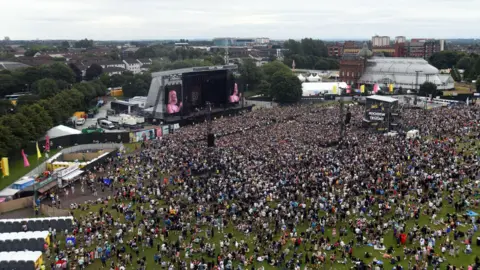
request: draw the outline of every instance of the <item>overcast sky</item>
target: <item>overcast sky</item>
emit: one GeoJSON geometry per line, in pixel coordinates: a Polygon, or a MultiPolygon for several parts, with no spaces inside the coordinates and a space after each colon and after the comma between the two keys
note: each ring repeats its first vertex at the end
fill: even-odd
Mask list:
{"type": "Polygon", "coordinates": [[[368,39],[374,34],[392,36],[403,35],[409,38],[467,38],[480,36],[478,28],[480,24],[480,0],[413,0],[393,1],[371,0],[305,0],[301,1],[255,0],[226,1],[214,0],[12,0],[1,0],[0,35],[8,36],[12,39],[78,39],[87,37],[96,40],[168,39],[172,38],[208,38],[229,36],[238,37],[267,37],[279,39],[310,37],[324,39],[368,39]]]}

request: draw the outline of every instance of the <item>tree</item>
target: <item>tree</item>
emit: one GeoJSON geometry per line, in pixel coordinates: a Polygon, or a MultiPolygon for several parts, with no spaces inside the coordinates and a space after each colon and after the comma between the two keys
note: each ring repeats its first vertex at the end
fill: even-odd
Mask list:
{"type": "Polygon", "coordinates": [[[69,67],[73,72],[75,75],[75,82],[81,82],[82,80],[82,72],[75,64],[71,63],[70,62],[69,67]]]}
{"type": "Polygon", "coordinates": [[[7,114],[14,111],[14,106],[10,100],[0,100],[0,115],[3,115],[7,114]]]}
{"type": "Polygon", "coordinates": [[[329,62],[323,59],[319,59],[315,64],[315,70],[328,70],[330,69],[330,65],[329,62]]]}
{"type": "Polygon", "coordinates": [[[267,81],[271,84],[272,82],[271,80],[273,75],[277,72],[288,72],[292,73],[291,69],[286,65],[283,63],[279,61],[275,61],[266,64],[261,67],[261,69],[265,75],[267,81]]]}
{"type": "Polygon", "coordinates": [[[460,82],[462,78],[461,77],[460,73],[458,71],[455,67],[452,67],[450,71],[450,73],[452,77],[455,82],[460,82]]]}
{"type": "Polygon", "coordinates": [[[468,56],[464,56],[457,62],[456,66],[458,69],[462,69],[465,70],[470,68],[472,63],[472,59],[468,56]]]}
{"type": "Polygon", "coordinates": [[[66,65],[62,63],[55,63],[49,66],[51,78],[55,79],[56,80],[62,80],[68,83],[74,83],[76,80],[76,76],[73,70],[66,65]]]}
{"type": "Polygon", "coordinates": [[[38,52],[40,51],[37,51],[39,50],[29,49],[25,51],[24,56],[27,57],[32,57],[38,52]]]}
{"type": "Polygon", "coordinates": [[[18,104],[15,106],[19,107],[27,105],[31,105],[36,103],[40,100],[40,96],[38,95],[24,95],[19,97],[16,104],[18,104]]]}
{"type": "Polygon", "coordinates": [[[34,138],[42,137],[48,129],[52,127],[52,120],[46,111],[46,110],[37,104],[33,105],[24,106],[20,109],[20,113],[24,115],[28,120],[29,118],[34,127],[34,133],[32,134],[34,138]]]}
{"type": "Polygon", "coordinates": [[[122,87],[123,93],[125,97],[144,96],[148,95],[149,86],[145,81],[140,78],[136,77],[129,77],[123,85],[122,87]]]}
{"type": "Polygon", "coordinates": [[[272,82],[271,88],[272,96],[277,102],[284,103],[291,103],[298,102],[302,95],[302,85],[299,79],[291,72],[279,71],[273,75],[271,80],[272,82]]]}
{"type": "Polygon", "coordinates": [[[86,38],[83,40],[82,40],[75,42],[74,47],[77,48],[92,48],[93,46],[93,40],[89,40],[86,38]]]}
{"type": "Polygon", "coordinates": [[[16,140],[11,131],[8,127],[1,125],[0,126],[0,156],[3,157],[7,156],[10,151],[14,149],[18,149],[19,148],[15,148],[16,140]]]}
{"type": "Polygon", "coordinates": [[[480,75],[478,78],[477,76],[476,85],[476,92],[480,92],[480,75]]]}
{"type": "Polygon", "coordinates": [[[436,96],[437,94],[437,87],[434,83],[430,82],[424,82],[420,87],[419,91],[419,95],[423,96],[427,96],[432,95],[432,97],[436,96]]]}
{"type": "Polygon", "coordinates": [[[24,147],[28,141],[36,139],[32,136],[32,132],[34,132],[34,127],[30,120],[22,114],[10,114],[0,118],[0,124],[9,128],[12,134],[16,139],[15,144],[17,150],[24,147]]]}
{"type": "Polygon", "coordinates": [[[256,88],[256,91],[261,94],[265,96],[271,96],[271,85],[268,81],[264,80],[262,80],[258,85],[256,88]]]}
{"type": "Polygon", "coordinates": [[[68,41],[64,41],[61,43],[61,47],[65,49],[71,48],[70,47],[70,43],[68,41]]]}
{"type": "Polygon", "coordinates": [[[255,62],[251,59],[244,59],[242,64],[240,65],[239,70],[241,77],[240,77],[244,84],[248,84],[252,88],[260,82],[264,77],[263,71],[258,67],[257,67],[255,62]]]}
{"type": "Polygon", "coordinates": [[[41,98],[48,98],[53,96],[57,94],[59,91],[56,81],[52,79],[43,79],[36,82],[36,93],[38,93],[41,98]]]}
{"type": "Polygon", "coordinates": [[[0,97],[14,93],[17,88],[17,83],[15,79],[12,75],[8,74],[0,74],[0,97]]]}
{"type": "Polygon", "coordinates": [[[85,77],[87,81],[89,81],[97,78],[102,74],[103,70],[103,68],[99,65],[94,63],[88,68],[87,68],[85,77]]]}

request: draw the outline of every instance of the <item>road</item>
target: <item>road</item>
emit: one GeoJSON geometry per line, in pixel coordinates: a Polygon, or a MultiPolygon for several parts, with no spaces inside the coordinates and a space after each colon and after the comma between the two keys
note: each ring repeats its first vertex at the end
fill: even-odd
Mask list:
{"type": "MultiPolygon", "coordinates": [[[[85,124],[76,127],[76,129],[81,131],[82,129],[87,128],[93,125],[97,126],[97,120],[100,118],[106,118],[107,116],[107,110],[109,110],[111,101],[107,101],[107,102],[104,106],[100,107],[98,113],[96,114],[94,118],[87,118],[85,124]]],[[[113,133],[124,132],[125,130],[126,129],[121,129],[109,130],[104,129],[106,133],[113,133]]]]}

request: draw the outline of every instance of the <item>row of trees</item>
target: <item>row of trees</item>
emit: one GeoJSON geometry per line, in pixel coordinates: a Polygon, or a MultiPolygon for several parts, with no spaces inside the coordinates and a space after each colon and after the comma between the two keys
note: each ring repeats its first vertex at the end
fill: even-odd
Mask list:
{"type": "Polygon", "coordinates": [[[310,38],[304,38],[300,42],[290,39],[284,43],[284,48],[287,49],[284,53],[284,63],[289,66],[291,66],[294,60],[295,62],[296,68],[300,68],[322,70],[339,69],[339,64],[337,59],[328,58],[328,51],[327,47],[323,41],[319,40],[314,40],[310,38]]]}
{"type": "Polygon", "coordinates": [[[23,92],[30,91],[35,94],[39,95],[43,98],[47,98],[56,94],[60,90],[70,87],[73,83],[81,81],[81,73],[79,69],[74,70],[68,66],[62,63],[53,63],[55,64],[36,67],[29,67],[13,71],[5,70],[0,71],[0,97],[17,92],[23,92]]]}
{"type": "MultiPolygon", "coordinates": [[[[475,80],[480,76],[480,56],[476,54],[467,54],[462,52],[444,51],[437,53],[433,54],[429,59],[430,64],[431,64],[437,68],[440,69],[454,68],[464,70],[463,76],[463,80],[475,80]]],[[[462,80],[458,78],[457,74],[452,74],[452,77],[458,81],[462,80]]]]}
{"type": "Polygon", "coordinates": [[[197,59],[202,58],[209,55],[209,53],[203,50],[196,49],[189,47],[188,48],[182,47],[177,47],[161,45],[156,45],[152,46],[139,48],[135,53],[135,57],[138,59],[143,58],[164,58],[173,61],[191,59],[197,59]]]}
{"type": "Polygon", "coordinates": [[[151,78],[151,73],[135,74],[131,72],[125,72],[121,75],[117,74],[110,76],[106,74],[102,74],[100,77],[101,82],[108,87],[122,87],[124,96],[126,97],[143,96],[148,95],[148,91],[150,86],[151,78]]]}
{"type": "Polygon", "coordinates": [[[86,109],[90,102],[96,97],[105,95],[106,87],[98,80],[96,81],[74,84],[72,88],[63,90],[50,97],[40,99],[30,103],[18,103],[15,109],[4,115],[0,116],[0,156],[6,156],[13,154],[23,148],[29,143],[37,140],[45,135],[46,131],[56,125],[63,123],[77,111],[86,109]]]}
{"type": "Polygon", "coordinates": [[[302,88],[301,83],[288,66],[279,61],[274,61],[266,64],[260,67],[258,67],[254,61],[250,59],[245,59],[239,68],[240,76],[240,80],[243,85],[248,85],[248,88],[266,97],[272,98],[274,100],[281,103],[291,103],[296,102],[301,98],[302,92],[302,88]]]}

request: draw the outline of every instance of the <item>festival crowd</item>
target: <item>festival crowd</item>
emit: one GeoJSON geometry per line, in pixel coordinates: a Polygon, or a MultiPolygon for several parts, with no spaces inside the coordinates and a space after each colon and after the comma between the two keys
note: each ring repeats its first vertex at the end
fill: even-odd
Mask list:
{"type": "Polygon", "coordinates": [[[207,123],[202,123],[182,128],[159,139],[145,142],[133,153],[121,153],[93,169],[83,181],[94,192],[105,185],[104,178],[110,179],[110,196],[80,204],[71,204],[75,219],[74,230],[67,235],[76,240],[65,247],[57,233],[51,253],[56,259],[66,258],[78,269],[101,267],[108,269],[232,269],[441,269],[480,269],[479,249],[476,240],[479,220],[475,212],[480,202],[478,190],[479,160],[477,148],[480,113],[475,108],[463,106],[423,110],[405,109],[396,135],[390,136],[361,127],[364,107],[358,105],[348,106],[353,118],[340,139],[340,107],[336,105],[327,106],[300,105],[259,110],[238,116],[212,120],[212,130],[216,135],[216,147],[206,147],[207,123]],[[412,129],[419,130],[420,137],[406,139],[405,132],[412,129]]]}

